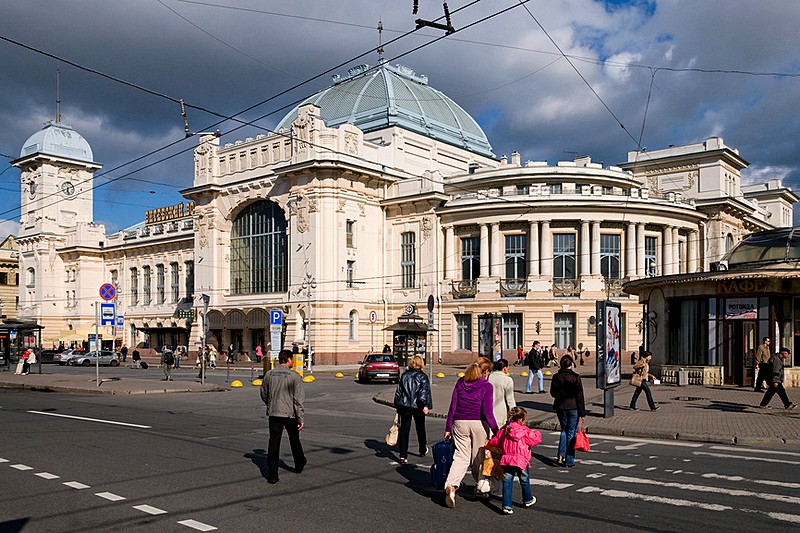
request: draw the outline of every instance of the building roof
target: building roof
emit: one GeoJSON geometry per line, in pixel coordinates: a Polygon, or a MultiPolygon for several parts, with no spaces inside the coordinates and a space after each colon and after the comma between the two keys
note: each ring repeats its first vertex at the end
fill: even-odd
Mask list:
{"type": "Polygon", "coordinates": [[[456,103],[441,92],[429,86],[427,77],[418,75],[410,68],[400,65],[391,65],[382,61],[377,67],[362,65],[351,68],[345,78],[334,76],[334,84],[303,101],[282,119],[276,129],[289,130],[301,106],[311,103],[319,106],[321,116],[330,128],[346,123],[355,125],[365,132],[397,126],[473,152],[488,157],[494,157],[489,141],[478,123],[456,103]]]}
{"type": "Polygon", "coordinates": [[[747,236],[726,254],[721,261],[728,269],[743,268],[741,267],[751,268],[757,264],[772,263],[800,262],[800,227],[791,227],[753,233],[747,236]]]}
{"type": "Polygon", "coordinates": [[[20,159],[36,154],[48,155],[93,163],[93,154],[89,143],[77,132],[71,126],[57,122],[49,121],[44,124],[42,129],[32,135],[24,144],[20,154],[20,159]]]}

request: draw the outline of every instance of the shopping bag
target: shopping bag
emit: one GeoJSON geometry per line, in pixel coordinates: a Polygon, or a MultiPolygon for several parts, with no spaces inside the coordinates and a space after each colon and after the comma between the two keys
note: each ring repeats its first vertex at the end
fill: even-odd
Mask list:
{"type": "Polygon", "coordinates": [[[590,448],[590,445],[588,437],[586,434],[583,419],[581,419],[580,426],[576,434],[575,441],[575,451],[589,452],[590,448]]]}
{"type": "Polygon", "coordinates": [[[389,446],[393,446],[397,445],[399,429],[399,419],[398,414],[395,414],[394,421],[390,427],[388,432],[385,437],[385,443],[389,446]]]}
{"type": "Polygon", "coordinates": [[[642,374],[637,370],[633,374],[631,378],[630,383],[632,386],[637,387],[637,388],[642,386],[643,378],[642,374]]]}

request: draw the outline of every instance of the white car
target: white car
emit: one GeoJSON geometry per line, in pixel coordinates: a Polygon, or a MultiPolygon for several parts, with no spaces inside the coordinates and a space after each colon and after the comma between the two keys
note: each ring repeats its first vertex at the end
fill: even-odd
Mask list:
{"type": "Polygon", "coordinates": [[[76,350],[69,349],[64,351],[53,356],[53,362],[57,363],[62,366],[68,364],[71,358],[79,354],[76,350]]]}
{"type": "MultiPolygon", "coordinates": [[[[97,351],[93,351],[80,355],[74,355],[69,361],[69,365],[82,366],[92,366],[97,364],[97,351]]],[[[99,363],[100,365],[119,366],[119,358],[115,352],[108,350],[103,350],[100,352],[99,363]]]]}

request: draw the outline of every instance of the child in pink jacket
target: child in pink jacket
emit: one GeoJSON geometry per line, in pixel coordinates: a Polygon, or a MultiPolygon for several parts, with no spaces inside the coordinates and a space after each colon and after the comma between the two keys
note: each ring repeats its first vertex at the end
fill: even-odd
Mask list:
{"type": "Polygon", "coordinates": [[[529,464],[531,457],[531,451],[530,447],[538,445],[542,439],[540,432],[529,428],[525,425],[526,411],[520,407],[512,407],[508,414],[508,423],[496,433],[489,443],[490,448],[503,451],[500,463],[503,469],[503,498],[502,511],[506,514],[513,514],[512,505],[512,496],[514,475],[518,476],[522,491],[524,507],[529,507],[535,504],[536,499],[532,494],[529,475],[529,464]]]}

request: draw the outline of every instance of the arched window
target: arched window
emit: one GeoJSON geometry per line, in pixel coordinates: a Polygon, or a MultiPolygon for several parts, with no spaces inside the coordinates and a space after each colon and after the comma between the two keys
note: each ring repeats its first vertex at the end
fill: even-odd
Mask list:
{"type": "Polygon", "coordinates": [[[358,341],[358,313],[354,310],[349,313],[349,341],[358,341]]]}
{"type": "Polygon", "coordinates": [[[734,244],[734,240],[733,235],[729,233],[726,237],[725,244],[725,251],[727,252],[731,250],[733,248],[734,244]]]}
{"type": "Polygon", "coordinates": [[[287,288],[287,223],[282,209],[272,201],[259,201],[247,206],[233,221],[231,233],[231,293],[236,294],[248,294],[285,292],[287,288]]]}
{"type": "Polygon", "coordinates": [[[35,286],[35,269],[31,267],[27,269],[27,287],[31,287],[35,286]]]}

